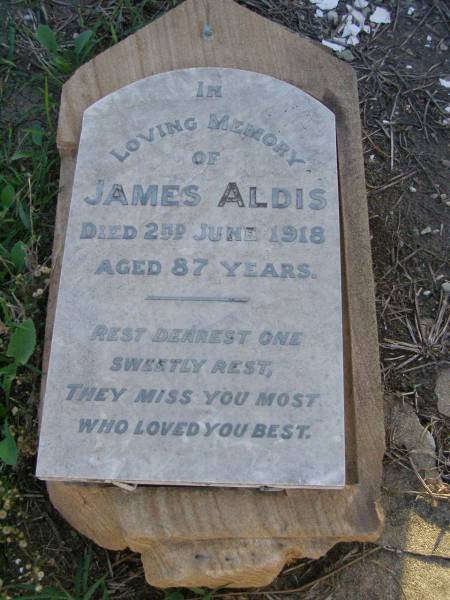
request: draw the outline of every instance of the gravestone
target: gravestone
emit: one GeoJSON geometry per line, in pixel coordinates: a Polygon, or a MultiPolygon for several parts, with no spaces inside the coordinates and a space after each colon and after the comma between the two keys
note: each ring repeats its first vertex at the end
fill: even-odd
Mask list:
{"type": "Polygon", "coordinates": [[[265,75],[235,69],[195,68],[151,76],[110,94],[85,110],[69,216],[44,405],[37,475],[45,479],[110,480],[144,483],[239,485],[286,487],[339,487],[345,484],[342,327],[341,322],[340,248],[335,121],[333,113],[317,100],[293,86],[265,75]]]}
{"type": "Polygon", "coordinates": [[[227,0],[190,0],[79,69],[64,87],[57,135],[62,162],[48,323],[37,475],[47,481],[52,502],[75,527],[108,549],[128,547],[141,552],[148,580],[157,585],[261,585],[273,579],[288,557],[321,555],[338,540],[373,540],[380,532],[379,485],[383,438],[370,254],[355,79],[351,67],[329,56],[323,49],[274,25],[227,0]]]}

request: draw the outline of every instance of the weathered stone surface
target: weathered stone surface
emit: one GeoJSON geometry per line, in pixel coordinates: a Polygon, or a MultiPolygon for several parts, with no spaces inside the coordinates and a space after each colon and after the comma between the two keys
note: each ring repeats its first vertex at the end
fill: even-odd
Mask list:
{"type": "Polygon", "coordinates": [[[395,401],[386,405],[387,429],[390,435],[390,445],[394,447],[407,449],[409,457],[424,478],[431,479],[439,479],[439,474],[437,467],[436,447],[434,439],[431,433],[421,425],[419,419],[412,406],[406,403],[401,403],[395,401]]]}
{"type": "Polygon", "coordinates": [[[423,489],[417,477],[413,472],[395,464],[385,464],[382,501],[385,514],[385,528],[378,543],[382,546],[386,546],[416,554],[446,558],[450,558],[450,515],[448,502],[434,500],[423,494],[423,489]]]}
{"type": "Polygon", "coordinates": [[[436,382],[435,391],[437,397],[438,403],[438,409],[440,413],[450,418],[450,368],[446,368],[439,371],[436,382]]]}
{"type": "Polygon", "coordinates": [[[190,484],[338,487],[344,484],[344,450],[339,213],[334,115],[324,105],[291,85],[266,76],[240,70],[211,68],[176,71],[143,79],[103,98],[85,111],[68,226],[44,407],[38,466],[38,477],[190,484]]]}

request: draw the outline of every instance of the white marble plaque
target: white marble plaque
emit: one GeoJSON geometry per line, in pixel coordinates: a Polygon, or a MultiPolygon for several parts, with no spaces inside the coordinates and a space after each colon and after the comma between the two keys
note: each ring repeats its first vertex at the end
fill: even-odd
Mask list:
{"type": "Polygon", "coordinates": [[[334,114],[317,100],[290,84],[253,72],[220,68],[192,68],[148,77],[107,96],[85,110],[69,217],[41,428],[37,475],[44,479],[116,481],[197,485],[298,487],[339,487],[345,485],[343,370],[339,211],[334,114]]]}

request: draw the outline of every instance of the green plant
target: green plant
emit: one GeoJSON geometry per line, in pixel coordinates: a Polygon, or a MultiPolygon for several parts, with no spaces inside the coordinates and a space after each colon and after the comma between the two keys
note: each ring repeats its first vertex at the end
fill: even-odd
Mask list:
{"type": "Polygon", "coordinates": [[[4,418],[2,430],[2,435],[3,439],[0,440],[0,459],[8,465],[15,465],[17,461],[17,450],[15,441],[10,429],[7,417],[7,404],[9,400],[11,385],[17,375],[17,369],[21,366],[26,365],[34,351],[36,343],[36,332],[34,324],[31,319],[25,319],[20,322],[15,322],[12,318],[7,304],[3,301],[0,306],[3,310],[3,327],[9,329],[11,333],[5,355],[1,357],[3,363],[0,369],[1,385],[3,389],[5,398],[5,403],[0,405],[0,416],[4,418]]]}
{"type": "Polygon", "coordinates": [[[39,25],[36,32],[36,38],[40,44],[47,52],[47,56],[40,56],[41,63],[44,69],[51,73],[53,69],[57,72],[68,75],[75,68],[83,63],[92,51],[96,43],[93,30],[86,30],[80,33],[74,40],[73,47],[69,47],[59,44],[55,34],[48,25],[39,25]]]}
{"type": "Polygon", "coordinates": [[[220,587],[213,590],[203,589],[205,588],[200,588],[194,587],[196,588],[189,588],[190,590],[191,591],[198,595],[197,596],[203,600],[212,600],[212,597],[213,599],[215,593],[219,591],[220,587]]]}

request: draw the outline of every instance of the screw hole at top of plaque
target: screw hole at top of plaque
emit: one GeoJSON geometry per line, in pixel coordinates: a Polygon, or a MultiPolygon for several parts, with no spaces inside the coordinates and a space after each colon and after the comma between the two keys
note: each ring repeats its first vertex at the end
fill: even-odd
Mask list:
{"type": "Polygon", "coordinates": [[[204,39],[210,39],[213,35],[213,31],[211,27],[208,23],[205,23],[204,25],[202,34],[204,39]]]}

